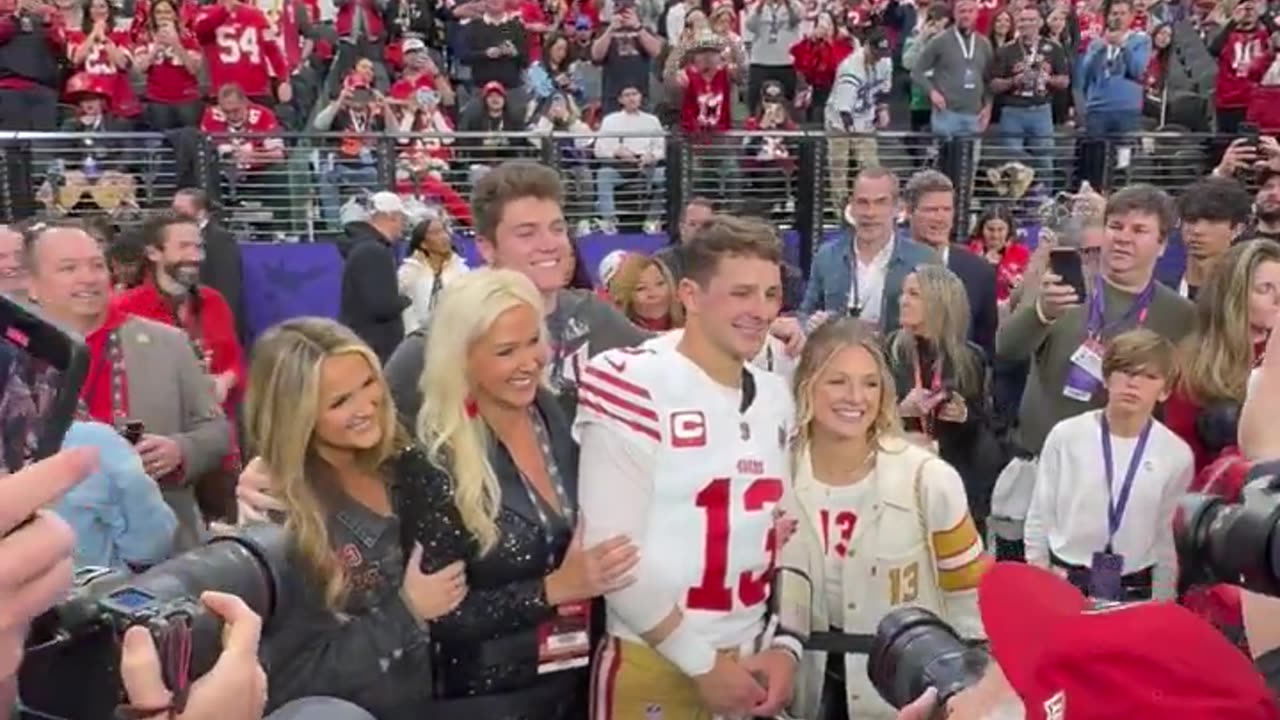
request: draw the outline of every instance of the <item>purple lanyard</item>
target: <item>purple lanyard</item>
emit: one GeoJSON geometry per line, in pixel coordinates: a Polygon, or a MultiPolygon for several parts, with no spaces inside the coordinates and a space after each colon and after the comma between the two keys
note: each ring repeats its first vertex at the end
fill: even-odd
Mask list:
{"type": "Polygon", "coordinates": [[[1103,337],[1109,330],[1113,330],[1124,324],[1131,316],[1136,314],[1136,326],[1144,325],[1147,316],[1149,307],[1154,295],[1155,281],[1153,280],[1140,292],[1127,312],[1108,327],[1104,325],[1105,317],[1103,281],[1099,280],[1095,285],[1094,291],[1091,295],[1089,304],[1086,331],[1087,336],[1095,339],[1103,337]]]}
{"type": "Polygon", "coordinates": [[[1119,528],[1131,494],[1132,486],[1142,459],[1152,427],[1153,421],[1149,419],[1140,433],[1117,499],[1113,488],[1114,480],[1113,455],[1109,423],[1104,411],[1101,415],[1101,436],[1108,501],[1108,523],[1109,531],[1106,549],[1107,554],[1113,553],[1113,540],[1119,528]]]}

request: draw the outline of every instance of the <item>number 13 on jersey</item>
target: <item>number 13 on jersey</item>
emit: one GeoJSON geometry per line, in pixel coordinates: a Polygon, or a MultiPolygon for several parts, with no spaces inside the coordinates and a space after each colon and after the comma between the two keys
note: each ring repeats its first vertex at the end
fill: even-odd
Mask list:
{"type": "Polygon", "coordinates": [[[735,593],[740,607],[751,607],[765,601],[768,597],[770,575],[776,563],[778,549],[771,511],[783,495],[783,481],[779,478],[756,478],[750,481],[739,501],[734,496],[732,479],[725,477],[711,479],[695,496],[695,503],[704,515],[703,569],[699,584],[687,590],[686,603],[687,609],[726,612],[734,609],[735,593]],[[759,572],[745,570],[730,578],[730,548],[739,553],[758,553],[760,562],[737,563],[764,568],[759,572]],[[755,519],[754,515],[759,512],[768,529],[760,534],[760,522],[750,522],[748,527],[735,528],[731,522],[736,510],[755,519]],[[736,500],[743,505],[740,509],[732,507],[736,500]],[[750,539],[749,534],[758,536],[757,540],[750,539]]]}

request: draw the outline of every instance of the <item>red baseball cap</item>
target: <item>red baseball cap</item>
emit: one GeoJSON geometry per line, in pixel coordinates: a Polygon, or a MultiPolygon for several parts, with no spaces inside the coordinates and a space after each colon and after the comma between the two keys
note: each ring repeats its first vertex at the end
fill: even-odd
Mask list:
{"type": "Polygon", "coordinates": [[[1072,584],[1046,570],[1018,563],[997,563],[986,574],[979,587],[979,606],[994,658],[1023,702],[1029,720],[1280,720],[1280,705],[1248,658],[1210,625],[1178,605],[1160,602],[1121,604],[1096,609],[1072,584]]]}

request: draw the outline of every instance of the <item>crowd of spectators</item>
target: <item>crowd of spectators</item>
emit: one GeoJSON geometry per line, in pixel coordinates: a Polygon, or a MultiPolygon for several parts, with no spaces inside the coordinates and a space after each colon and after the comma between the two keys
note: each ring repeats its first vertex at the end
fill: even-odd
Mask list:
{"type": "MultiPolygon", "coordinates": [[[[1145,130],[1223,132],[1280,130],[1275,104],[1280,85],[1269,10],[1260,0],[1213,2],[967,0],[927,4],[898,0],[684,0],[468,1],[221,2],[26,0],[4,11],[0,27],[0,129],[86,132],[145,130],[170,133],[179,181],[186,180],[182,149],[204,133],[221,159],[222,194],[233,202],[286,214],[299,186],[312,187],[322,228],[338,230],[351,197],[381,188],[443,208],[454,224],[473,224],[464,199],[474,181],[498,162],[524,156],[553,163],[566,179],[570,214],[579,233],[662,229],[669,133],[681,134],[692,148],[693,194],[786,212],[797,195],[798,142],[784,132],[802,127],[826,132],[832,205],[843,206],[854,171],[887,163],[883,130],[995,135],[1002,150],[1031,169],[1047,191],[1063,190],[1072,178],[1058,136],[1109,137],[1145,130]],[[281,133],[330,133],[305,140],[281,133]],[[724,136],[729,130],[752,131],[751,137],[724,136]]],[[[55,211],[147,205],[157,163],[141,148],[88,137],[61,147],[56,164],[35,163],[41,201],[55,211]]],[[[908,140],[909,162],[918,167],[935,157],[908,140]]],[[[1120,146],[1114,164],[1127,166],[1132,148],[1120,146]]]]}

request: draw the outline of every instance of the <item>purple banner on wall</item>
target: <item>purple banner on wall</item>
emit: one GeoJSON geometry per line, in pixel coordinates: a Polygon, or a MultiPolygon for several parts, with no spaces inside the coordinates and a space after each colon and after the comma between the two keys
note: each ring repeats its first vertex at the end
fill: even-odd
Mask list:
{"type": "Polygon", "coordinates": [[[251,340],[273,325],[290,318],[307,315],[334,318],[338,316],[341,287],[342,259],[335,244],[327,243],[285,244],[273,243],[242,243],[243,290],[246,321],[251,340]]]}

